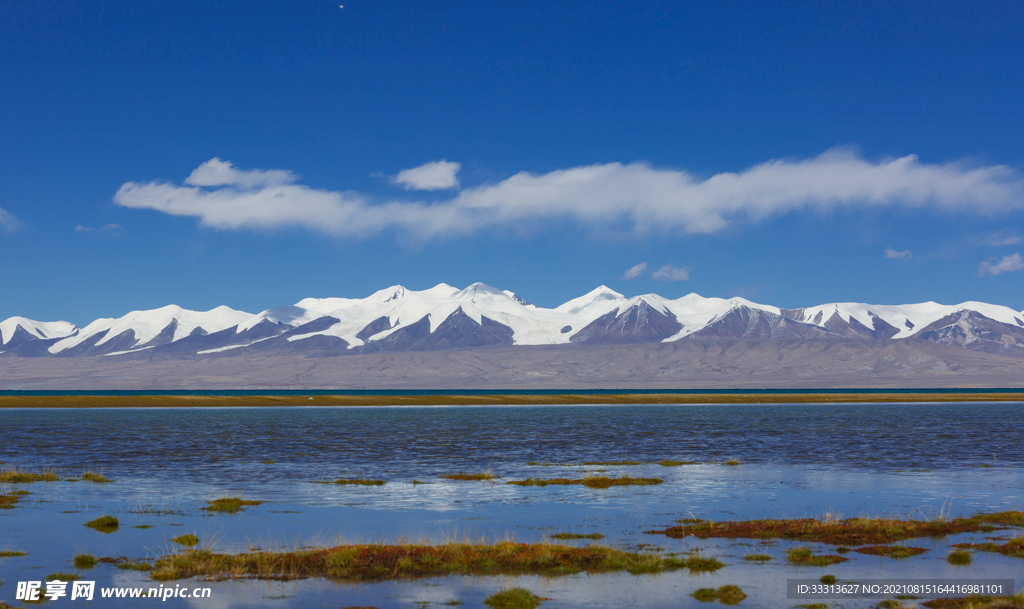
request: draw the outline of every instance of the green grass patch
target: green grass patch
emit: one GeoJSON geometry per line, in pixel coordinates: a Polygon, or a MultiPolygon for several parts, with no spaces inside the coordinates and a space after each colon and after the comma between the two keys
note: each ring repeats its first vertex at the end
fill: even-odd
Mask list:
{"type": "Polygon", "coordinates": [[[725,566],[725,564],[712,557],[705,557],[698,555],[693,555],[684,561],[686,567],[691,573],[704,572],[713,572],[725,566]]]}
{"type": "Polygon", "coordinates": [[[991,542],[979,544],[960,543],[954,545],[955,548],[965,550],[970,549],[998,553],[1007,556],[1020,558],[1024,558],[1024,537],[1020,537],[1012,539],[1001,545],[991,542]]]}
{"type": "Polygon", "coordinates": [[[804,548],[794,548],[787,551],[787,559],[791,564],[799,566],[809,566],[822,567],[845,562],[849,559],[835,555],[814,555],[810,548],[802,547],[804,548]]]}
{"type": "Polygon", "coordinates": [[[221,578],[295,579],[318,577],[350,582],[410,579],[456,575],[535,575],[554,576],[581,573],[628,572],[634,574],[649,574],[688,569],[692,572],[714,571],[725,565],[715,559],[697,556],[687,558],[667,557],[652,553],[636,553],[600,546],[575,547],[545,543],[525,544],[507,541],[495,544],[454,543],[443,545],[352,545],[287,552],[269,552],[257,551],[245,554],[219,554],[203,549],[190,550],[164,557],[156,561],[151,577],[155,580],[170,580],[194,577],[221,578]]]}
{"type": "Polygon", "coordinates": [[[663,460],[656,464],[667,467],[670,467],[686,465],[693,465],[700,464],[700,462],[692,461],[663,460]]]}
{"type": "Polygon", "coordinates": [[[906,547],[898,545],[874,545],[854,549],[854,551],[862,554],[878,556],[882,556],[895,559],[903,559],[919,555],[927,551],[923,548],[911,547],[906,547]]]}
{"type": "Polygon", "coordinates": [[[664,480],[653,478],[633,478],[625,477],[619,478],[597,477],[587,477],[580,479],[568,479],[564,478],[548,479],[538,479],[532,478],[520,481],[510,481],[506,483],[521,486],[573,485],[582,485],[589,488],[608,488],[614,486],[629,486],[636,485],[641,486],[662,484],[664,480]]]}
{"type": "Polygon", "coordinates": [[[115,565],[119,569],[125,570],[142,571],[150,571],[153,569],[153,565],[143,562],[121,562],[115,565]]]}
{"type": "Polygon", "coordinates": [[[200,540],[196,535],[192,534],[186,534],[171,539],[172,542],[183,546],[189,547],[193,547],[197,545],[200,540]]]}
{"type": "Polygon", "coordinates": [[[772,556],[765,554],[752,554],[744,556],[744,560],[752,562],[766,562],[772,560],[772,556]]]}
{"type": "Polygon", "coordinates": [[[48,581],[56,580],[67,581],[72,581],[79,580],[80,576],[76,574],[70,573],[50,573],[45,579],[48,581]]]}
{"type": "Polygon", "coordinates": [[[723,604],[732,605],[739,603],[747,597],[740,587],[735,585],[726,585],[717,589],[711,588],[700,588],[690,595],[697,600],[703,602],[713,602],[717,600],[723,604]]]}
{"type": "Polygon", "coordinates": [[[107,534],[117,531],[119,527],[119,522],[118,518],[109,515],[105,515],[88,522],[84,525],[102,533],[107,534]]]}
{"type": "Polygon", "coordinates": [[[973,516],[970,520],[977,522],[981,522],[1007,526],[1024,527],[1024,511],[1006,511],[989,514],[981,514],[973,516]]]}
{"type": "Polygon", "coordinates": [[[823,584],[828,585],[832,585],[836,583],[836,577],[833,575],[824,575],[818,580],[823,584]]]}
{"type": "Polygon", "coordinates": [[[636,461],[586,461],[581,463],[581,465],[586,466],[633,466],[640,465],[640,462],[636,461]]]}
{"type": "Polygon", "coordinates": [[[20,499],[20,497],[13,494],[0,495],[0,509],[13,509],[20,499]]]}
{"type": "Polygon", "coordinates": [[[79,554],[74,556],[73,564],[76,569],[90,569],[96,566],[97,560],[95,556],[91,554],[79,554]]]}
{"type": "Polygon", "coordinates": [[[274,464],[277,462],[273,460],[263,460],[258,463],[265,464],[274,464]]]}
{"type": "Polygon", "coordinates": [[[212,512],[235,514],[245,506],[254,506],[261,505],[262,501],[244,500],[239,497],[221,498],[210,501],[208,506],[200,509],[212,512]]]}
{"type": "Polygon", "coordinates": [[[740,461],[733,459],[726,461],[725,464],[727,466],[736,466],[740,465],[740,461]]]}
{"type": "Polygon", "coordinates": [[[40,473],[33,473],[12,469],[10,470],[0,471],[0,483],[12,483],[16,484],[21,483],[48,482],[60,481],[60,477],[55,473],[49,471],[45,471],[40,473]]]}
{"type": "Polygon", "coordinates": [[[586,534],[566,533],[562,533],[550,536],[555,539],[563,540],[586,539],[599,540],[604,538],[604,535],[597,533],[586,534]]]}
{"type": "Polygon", "coordinates": [[[854,518],[842,520],[832,519],[819,520],[810,518],[777,520],[768,519],[743,521],[706,522],[680,521],[682,525],[646,532],[652,534],[663,534],[672,538],[682,538],[690,536],[699,538],[752,539],[784,539],[796,541],[824,543],[843,546],[852,545],[874,545],[887,544],[907,539],[925,537],[936,537],[969,532],[989,532],[996,529],[996,524],[1008,524],[1015,521],[1017,512],[1004,512],[997,514],[981,515],[965,519],[924,521],[881,518],[854,518]]]}
{"type": "Polygon", "coordinates": [[[440,476],[445,479],[459,481],[484,481],[493,480],[495,476],[489,473],[481,473],[477,474],[451,474],[440,476]]]}
{"type": "Polygon", "coordinates": [[[523,588],[514,588],[501,591],[491,596],[484,600],[484,604],[493,609],[535,609],[544,599],[523,588]]]}
{"type": "Polygon", "coordinates": [[[8,550],[0,551],[0,558],[18,557],[25,556],[27,552],[19,551],[8,550]]]}
{"type": "Polygon", "coordinates": [[[723,604],[730,605],[734,605],[748,597],[739,586],[733,585],[726,585],[721,587],[717,591],[717,599],[723,604]]]}
{"type": "Polygon", "coordinates": [[[383,480],[359,479],[336,479],[338,480],[320,482],[318,483],[324,484],[347,485],[378,486],[383,486],[386,482],[383,480]]]}
{"type": "Polygon", "coordinates": [[[93,472],[89,471],[81,474],[81,479],[84,480],[96,483],[108,483],[115,481],[100,474],[93,472]]]}
{"type": "Polygon", "coordinates": [[[963,566],[970,565],[973,559],[972,554],[966,550],[958,549],[950,552],[947,556],[947,562],[952,565],[957,566],[963,566]]]}

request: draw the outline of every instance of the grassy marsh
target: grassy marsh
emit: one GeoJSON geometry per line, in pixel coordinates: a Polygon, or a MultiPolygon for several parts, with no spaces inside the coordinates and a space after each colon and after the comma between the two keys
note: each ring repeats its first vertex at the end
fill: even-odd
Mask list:
{"type": "Polygon", "coordinates": [[[0,495],[0,509],[13,509],[20,499],[20,496],[13,493],[8,494],[0,495]]]}
{"type": "Polygon", "coordinates": [[[22,551],[4,550],[0,552],[0,558],[19,557],[25,556],[28,554],[22,551]]]}
{"type": "Polygon", "coordinates": [[[387,483],[383,480],[365,479],[339,479],[331,481],[322,481],[317,483],[321,484],[350,485],[375,486],[381,486],[387,483]]]}
{"type": "Polygon", "coordinates": [[[953,544],[955,548],[963,550],[971,549],[981,551],[998,553],[1007,556],[1019,558],[1024,558],[1024,537],[1020,537],[1012,539],[1001,545],[991,542],[978,544],[964,543],[953,544]]]}
{"type": "Polygon", "coordinates": [[[124,570],[143,571],[150,571],[153,569],[153,565],[143,562],[138,562],[128,561],[126,562],[120,562],[116,564],[116,568],[124,570]]]}
{"type": "Polygon", "coordinates": [[[169,580],[193,577],[207,577],[217,579],[243,579],[248,578],[286,580],[319,577],[344,581],[374,581],[456,575],[560,575],[625,571],[635,574],[664,572],[685,569],[695,572],[716,570],[724,565],[715,559],[696,555],[685,558],[667,557],[650,553],[635,553],[599,546],[575,547],[545,543],[527,544],[505,541],[493,544],[453,543],[442,545],[349,545],[323,549],[300,550],[289,552],[258,552],[232,555],[215,553],[207,549],[191,550],[164,557],[156,561],[151,576],[154,580],[169,580]]]}
{"type": "Polygon", "coordinates": [[[907,547],[896,545],[874,545],[854,549],[853,551],[863,554],[877,556],[881,556],[896,559],[903,559],[918,555],[926,552],[927,550],[923,548],[913,547],[907,547]]]}
{"type": "Polygon", "coordinates": [[[628,477],[616,478],[600,477],[594,476],[580,479],[557,478],[551,479],[530,478],[522,481],[510,481],[506,484],[522,486],[573,485],[581,485],[591,488],[608,488],[614,486],[631,486],[635,485],[642,486],[663,484],[663,480],[654,478],[632,478],[628,477]]]}
{"type": "Polygon", "coordinates": [[[91,554],[79,554],[74,556],[73,562],[75,569],[91,569],[97,565],[97,560],[95,556],[91,554]]]}
{"type": "Polygon", "coordinates": [[[663,534],[672,538],[682,538],[690,536],[699,538],[752,539],[785,539],[797,541],[826,543],[833,545],[875,545],[922,537],[936,537],[969,532],[989,532],[996,529],[996,524],[1008,524],[1015,521],[1022,512],[1002,512],[993,514],[985,514],[965,519],[925,521],[884,518],[854,518],[842,520],[831,518],[819,520],[810,518],[778,520],[767,519],[744,521],[705,522],[681,521],[681,525],[661,530],[648,531],[649,534],[663,534]]]}
{"type": "Polygon", "coordinates": [[[107,534],[117,531],[119,527],[119,522],[118,518],[109,515],[105,515],[88,522],[83,525],[102,533],[107,534]]]}
{"type": "Polygon", "coordinates": [[[441,476],[442,478],[450,480],[461,481],[487,481],[494,480],[495,476],[490,473],[480,473],[476,474],[450,474],[441,476]]]}
{"type": "Polygon", "coordinates": [[[491,596],[484,600],[484,604],[493,609],[535,609],[544,599],[523,588],[514,588],[501,591],[491,596]]]}
{"type": "Polygon", "coordinates": [[[947,556],[947,562],[952,565],[957,566],[963,566],[970,565],[973,560],[972,554],[966,550],[958,549],[950,552],[947,556]]]}
{"type": "Polygon", "coordinates": [[[732,605],[739,603],[747,597],[740,587],[735,585],[726,585],[717,589],[711,588],[700,588],[690,595],[697,600],[703,602],[713,602],[717,600],[723,604],[732,605]]]}
{"type": "Polygon", "coordinates": [[[197,545],[200,540],[196,535],[192,534],[186,534],[171,539],[170,541],[177,544],[188,547],[193,547],[197,545]]]}
{"type": "Polygon", "coordinates": [[[45,471],[36,473],[13,469],[0,471],[0,483],[9,483],[18,484],[40,482],[52,482],[59,481],[60,477],[55,473],[51,471],[45,471]]]}
{"type": "Polygon", "coordinates": [[[210,501],[208,506],[200,508],[207,511],[213,512],[234,514],[241,510],[243,506],[254,506],[261,505],[262,501],[243,500],[239,497],[221,498],[210,501]]]}
{"type": "Polygon", "coordinates": [[[100,474],[90,471],[86,471],[88,472],[83,473],[80,478],[87,481],[95,483],[108,483],[115,481],[100,474]]]}
{"type": "Polygon", "coordinates": [[[586,534],[568,533],[561,533],[550,536],[554,539],[565,540],[585,539],[598,540],[603,539],[604,535],[597,533],[586,534]]]}
{"type": "Polygon", "coordinates": [[[829,566],[847,561],[848,559],[835,555],[817,555],[812,552],[810,548],[802,547],[800,548],[794,548],[787,551],[787,561],[791,564],[799,566],[811,566],[820,567],[829,566]]]}

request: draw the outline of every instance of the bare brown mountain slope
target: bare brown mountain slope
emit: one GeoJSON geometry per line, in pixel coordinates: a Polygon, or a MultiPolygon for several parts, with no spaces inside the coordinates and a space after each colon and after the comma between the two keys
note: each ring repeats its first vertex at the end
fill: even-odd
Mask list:
{"type": "Polygon", "coordinates": [[[338,357],[309,357],[266,354],[191,356],[128,356],[52,359],[12,357],[0,359],[0,389],[108,390],[157,389],[518,389],[873,388],[1021,387],[1024,383],[1024,359],[969,350],[922,340],[736,339],[707,338],[641,345],[488,347],[436,352],[373,353],[338,357]]]}

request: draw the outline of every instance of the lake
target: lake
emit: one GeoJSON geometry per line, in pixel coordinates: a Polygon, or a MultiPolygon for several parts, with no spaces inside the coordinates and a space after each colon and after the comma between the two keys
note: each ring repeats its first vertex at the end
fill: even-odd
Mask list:
{"type": "MultiPolygon", "coordinates": [[[[602,534],[601,544],[623,549],[681,553],[697,550],[728,565],[714,573],[612,574],[553,577],[451,577],[352,585],[322,580],[185,583],[212,587],[211,598],[161,602],[168,607],[440,607],[457,601],[473,608],[498,590],[519,585],[549,599],[541,607],[705,607],[689,595],[697,589],[737,583],[748,596],[741,607],[793,607],[810,601],[787,600],[787,579],[927,578],[1020,579],[1024,560],[978,551],[969,567],[954,567],[945,560],[952,543],[983,541],[981,533],[912,540],[927,553],[902,560],[850,553],[848,563],[822,568],[788,565],[784,551],[797,545],[827,550],[823,544],[664,537],[645,533],[690,517],[716,521],[764,518],[891,516],[907,519],[934,519],[1024,509],[1024,403],[842,404],[579,406],[14,409],[0,411],[0,469],[52,470],[67,478],[91,469],[115,481],[103,484],[64,481],[0,485],[0,494],[26,489],[13,509],[0,510],[0,550],[27,552],[25,556],[0,558],[0,600],[13,606],[17,581],[43,580],[50,573],[74,573],[101,586],[154,586],[145,573],[106,565],[75,571],[71,558],[80,553],[151,561],[175,549],[172,538],[191,533],[219,553],[370,542],[442,542],[461,539],[539,542],[557,533],[602,534]],[[572,486],[519,487],[505,482],[530,478],[577,478],[589,475],[659,478],[662,485],[600,489],[572,486]],[[212,499],[235,496],[263,502],[232,515],[201,510],[212,499]],[[120,519],[118,531],[105,535],[82,525],[103,514],[120,519]],[[387,484],[371,487],[316,484],[341,478],[381,479],[387,484]],[[492,481],[451,481],[442,475],[490,473],[492,481]],[[773,556],[764,565],[742,560],[754,551],[773,556]],[[689,464],[664,467],[664,459],[689,464]]],[[[96,598],[88,607],[125,607],[129,600],[96,598]]],[[[879,600],[849,600],[840,606],[873,607],[879,600]]],[[[1020,537],[1020,528],[994,534],[1020,537]]],[[[84,604],[64,598],[46,604],[84,604]]]]}

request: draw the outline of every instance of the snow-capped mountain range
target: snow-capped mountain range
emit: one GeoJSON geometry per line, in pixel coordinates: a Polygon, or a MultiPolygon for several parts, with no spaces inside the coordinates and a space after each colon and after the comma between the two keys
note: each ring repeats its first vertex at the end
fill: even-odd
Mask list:
{"type": "Polygon", "coordinates": [[[394,351],[419,351],[506,345],[537,345],[572,344],[591,345],[650,343],[713,338],[724,339],[776,338],[781,339],[891,340],[910,339],[930,341],[979,351],[1024,356],[1024,312],[976,301],[947,306],[931,302],[905,305],[872,305],[857,303],[830,303],[802,309],[783,309],[738,298],[705,298],[693,293],[673,301],[655,294],[627,297],[603,286],[552,309],[539,308],[513,293],[477,283],[462,289],[443,284],[418,292],[395,285],[362,299],[312,298],[252,315],[223,306],[201,313],[171,305],[148,311],[135,311],[116,319],[98,319],[82,328],[68,322],[39,322],[16,316],[0,322],[0,356],[59,357],[173,353],[206,356],[252,352],[282,352],[317,356],[394,351]]]}

